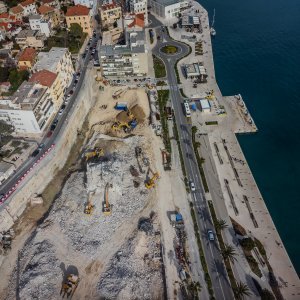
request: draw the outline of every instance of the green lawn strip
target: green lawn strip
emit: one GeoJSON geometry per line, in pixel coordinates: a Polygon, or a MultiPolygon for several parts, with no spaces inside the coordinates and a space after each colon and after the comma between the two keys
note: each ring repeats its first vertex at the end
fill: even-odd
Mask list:
{"type": "Polygon", "coordinates": [[[195,140],[195,132],[192,131],[192,141],[195,154],[199,170],[201,177],[202,182],[204,189],[204,190],[207,194],[209,191],[209,189],[208,184],[206,179],[204,170],[203,165],[204,161],[201,158],[199,154],[198,149],[200,147],[200,143],[197,143],[195,140]]]}
{"type": "Polygon", "coordinates": [[[218,125],[218,121],[208,121],[204,123],[207,125],[218,125]]]}
{"type": "MultiPolygon", "coordinates": [[[[216,233],[220,247],[220,249],[221,251],[225,249],[225,244],[222,236],[220,228],[219,230],[217,224],[218,220],[214,209],[212,201],[208,201],[208,203],[210,211],[214,225],[215,229],[216,229],[216,233]]],[[[236,282],[229,259],[225,259],[224,262],[230,283],[233,290],[236,288],[236,282]]]]}
{"type": "Polygon", "coordinates": [[[162,60],[155,56],[156,55],[151,55],[153,56],[153,63],[155,75],[156,78],[161,78],[166,77],[166,71],[165,66],[162,60]]]}
{"type": "Polygon", "coordinates": [[[175,54],[178,50],[179,49],[175,46],[171,45],[167,45],[163,47],[162,46],[161,51],[167,54],[175,54]]]}
{"type": "Polygon", "coordinates": [[[169,90],[159,90],[158,93],[158,99],[160,114],[161,121],[163,133],[163,141],[167,151],[170,153],[171,153],[171,145],[169,132],[167,119],[167,115],[164,109],[169,98],[169,90]]]}
{"type": "Polygon", "coordinates": [[[214,296],[210,275],[208,271],[208,267],[206,261],[202,245],[200,237],[200,233],[196,219],[195,211],[193,205],[194,204],[190,202],[190,209],[193,222],[194,226],[194,230],[197,243],[198,247],[199,254],[202,267],[203,267],[204,275],[208,290],[211,299],[215,299],[214,296]]]}

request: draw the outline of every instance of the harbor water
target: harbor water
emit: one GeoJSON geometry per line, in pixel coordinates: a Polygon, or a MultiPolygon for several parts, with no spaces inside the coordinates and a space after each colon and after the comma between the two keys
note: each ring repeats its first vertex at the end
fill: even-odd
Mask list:
{"type": "Polygon", "coordinates": [[[224,96],[241,93],[246,104],[259,130],[257,134],[238,137],[239,141],[267,206],[297,272],[300,273],[300,233],[300,193],[298,189],[300,185],[300,0],[292,0],[240,1],[236,0],[198,0],[206,8],[211,18],[215,7],[215,20],[214,27],[217,35],[213,39],[213,49],[217,81],[224,96]]]}

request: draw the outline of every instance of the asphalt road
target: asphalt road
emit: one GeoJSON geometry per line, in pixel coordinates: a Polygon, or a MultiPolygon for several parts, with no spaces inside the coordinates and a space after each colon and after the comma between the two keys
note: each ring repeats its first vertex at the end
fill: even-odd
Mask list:
{"type": "Polygon", "coordinates": [[[197,215],[197,221],[201,234],[201,238],[206,260],[211,278],[215,297],[217,299],[234,299],[232,290],[227,278],[226,270],[216,241],[209,241],[207,233],[207,230],[211,229],[215,232],[210,215],[208,205],[205,196],[197,163],[192,144],[191,127],[183,111],[183,100],[178,87],[175,69],[175,64],[177,60],[188,54],[189,50],[188,46],[173,40],[169,37],[166,31],[157,20],[153,20],[151,27],[157,26],[156,31],[160,38],[156,46],[153,50],[154,54],[162,59],[166,67],[168,81],[170,89],[170,96],[174,110],[180,141],[181,148],[183,153],[184,163],[189,180],[194,182],[196,189],[192,196],[197,215]],[[166,44],[178,47],[179,53],[172,55],[167,55],[160,51],[160,48],[166,44]]]}
{"type": "MultiPolygon", "coordinates": [[[[28,170],[42,157],[46,150],[60,138],[59,134],[64,128],[68,119],[72,109],[76,103],[77,96],[80,90],[84,79],[88,64],[90,60],[91,56],[91,50],[89,49],[87,50],[85,59],[83,59],[81,55],[79,64],[81,73],[77,84],[74,87],[75,76],[74,76],[70,85],[66,90],[65,95],[67,95],[70,90],[73,90],[73,93],[66,106],[66,107],[61,115],[57,114],[53,120],[58,120],[57,126],[50,137],[44,137],[41,143],[45,145],[38,155],[34,157],[29,157],[16,171],[12,177],[8,178],[5,182],[1,184],[0,189],[0,195],[7,195],[9,191],[17,191],[18,187],[16,184],[18,184],[26,171],[28,170]]],[[[6,205],[8,204],[12,197],[13,193],[12,192],[2,205],[0,201],[0,210],[6,205]]],[[[97,36],[93,40],[91,44],[96,43],[99,37],[97,32],[97,36]]],[[[31,171],[34,172],[34,169],[31,171]]]]}

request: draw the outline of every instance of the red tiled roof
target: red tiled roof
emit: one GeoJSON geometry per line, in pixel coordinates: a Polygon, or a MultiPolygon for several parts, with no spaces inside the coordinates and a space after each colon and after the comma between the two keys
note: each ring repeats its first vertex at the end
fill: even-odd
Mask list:
{"type": "Polygon", "coordinates": [[[54,73],[47,70],[42,70],[33,74],[29,80],[27,81],[38,83],[44,86],[46,86],[50,88],[54,82],[57,76],[58,75],[54,73]]]}
{"type": "Polygon", "coordinates": [[[89,15],[89,11],[90,11],[86,6],[78,5],[74,5],[76,6],[69,7],[66,13],[66,16],[85,16],[89,15]]]}
{"type": "Polygon", "coordinates": [[[106,4],[105,4],[101,6],[101,9],[105,11],[106,10],[108,10],[119,7],[119,5],[118,5],[114,2],[106,4]]]}
{"type": "Polygon", "coordinates": [[[35,2],[35,0],[26,0],[20,3],[23,7],[36,3],[35,2]]]}
{"type": "Polygon", "coordinates": [[[144,18],[144,14],[142,13],[138,14],[136,14],[135,17],[134,21],[130,24],[127,26],[130,28],[136,26],[142,27],[142,29],[145,25],[144,18]]]}
{"type": "Polygon", "coordinates": [[[22,13],[24,9],[23,10],[22,6],[18,5],[16,6],[15,6],[10,9],[10,13],[17,14],[22,13]]]}
{"type": "Polygon", "coordinates": [[[31,61],[29,62],[33,63],[35,58],[36,58],[37,54],[36,50],[32,48],[27,48],[25,49],[24,49],[20,56],[19,55],[18,61],[31,61]]]}
{"type": "Polygon", "coordinates": [[[41,5],[38,9],[38,13],[43,15],[48,13],[54,11],[54,8],[46,5],[41,5]]]}
{"type": "Polygon", "coordinates": [[[9,17],[9,13],[5,12],[6,13],[1,13],[0,15],[0,19],[4,19],[2,18],[7,19],[9,17]]]}
{"type": "Polygon", "coordinates": [[[45,4],[48,4],[53,2],[56,0],[42,0],[41,2],[45,4]]]}

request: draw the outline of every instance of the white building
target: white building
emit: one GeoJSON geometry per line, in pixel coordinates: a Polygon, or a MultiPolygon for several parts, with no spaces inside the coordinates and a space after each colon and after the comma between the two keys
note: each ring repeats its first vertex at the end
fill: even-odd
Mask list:
{"type": "Polygon", "coordinates": [[[23,10],[23,16],[28,16],[33,14],[37,14],[36,6],[35,4],[35,0],[26,0],[22,2],[18,5],[22,6],[23,10]]]}
{"type": "Polygon", "coordinates": [[[0,161],[0,185],[8,178],[12,175],[15,169],[14,165],[11,164],[3,161],[0,161]]]}
{"type": "Polygon", "coordinates": [[[24,81],[14,95],[9,98],[0,100],[0,119],[13,126],[14,130],[17,134],[23,133],[38,134],[42,132],[46,128],[50,121],[52,116],[55,112],[53,102],[47,87],[42,86],[39,84],[24,81]]]}
{"type": "Polygon", "coordinates": [[[38,30],[47,37],[49,37],[51,34],[52,25],[51,23],[51,19],[44,19],[43,16],[36,14],[34,15],[29,16],[29,21],[31,30],[38,30]]]}
{"type": "Polygon", "coordinates": [[[171,18],[178,17],[180,13],[186,9],[189,5],[188,1],[184,0],[149,0],[150,11],[162,18],[168,19],[171,18]]]}
{"type": "Polygon", "coordinates": [[[79,5],[77,4],[85,6],[89,8],[93,8],[94,2],[94,0],[74,0],[74,5],[79,5]]]}
{"type": "Polygon", "coordinates": [[[58,74],[62,85],[65,87],[69,86],[72,80],[75,71],[72,63],[71,56],[70,52],[69,52],[68,48],[53,47],[49,52],[40,52],[38,55],[38,62],[34,65],[33,69],[36,71],[47,70],[54,73],[58,74]]]}
{"type": "Polygon", "coordinates": [[[129,0],[129,4],[130,12],[137,14],[143,13],[144,15],[144,22],[146,26],[148,23],[148,15],[147,4],[147,0],[129,0]]]}
{"type": "Polygon", "coordinates": [[[211,111],[211,107],[209,101],[206,99],[200,99],[200,104],[202,112],[209,112],[211,111]]]}

